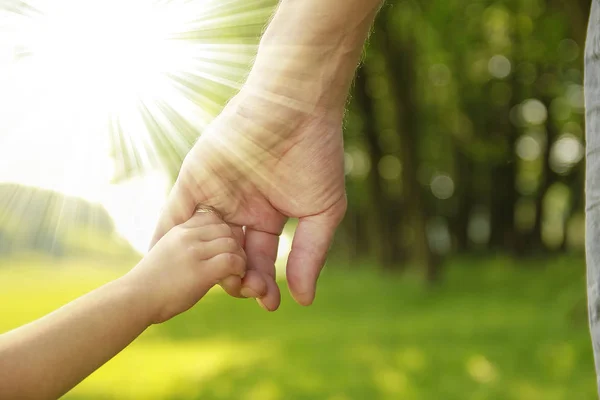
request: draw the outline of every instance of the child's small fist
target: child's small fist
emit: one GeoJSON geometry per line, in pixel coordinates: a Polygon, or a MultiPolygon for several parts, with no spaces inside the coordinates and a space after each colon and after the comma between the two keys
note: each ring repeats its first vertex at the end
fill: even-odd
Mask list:
{"type": "Polygon", "coordinates": [[[246,269],[246,255],[241,245],[236,239],[230,226],[223,222],[216,213],[196,213],[191,219],[168,232],[152,249],[129,275],[137,285],[147,291],[149,302],[153,310],[152,323],[161,323],[187,310],[197,303],[213,286],[228,277],[233,276],[244,277],[246,269]]]}

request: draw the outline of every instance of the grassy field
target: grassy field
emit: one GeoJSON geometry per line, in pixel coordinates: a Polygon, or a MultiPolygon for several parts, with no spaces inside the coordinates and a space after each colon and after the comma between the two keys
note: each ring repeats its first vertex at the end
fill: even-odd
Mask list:
{"type": "MultiPolygon", "coordinates": [[[[377,275],[365,267],[352,269],[328,268],[320,282],[319,295],[313,307],[305,309],[293,304],[285,289],[282,307],[276,314],[266,314],[250,300],[230,299],[217,289],[190,312],[163,325],[151,328],[136,342],[64,398],[72,400],[94,399],[207,399],[264,400],[322,399],[326,400],[375,399],[456,400],[513,399],[518,400],[595,399],[595,380],[586,319],[584,271],[582,259],[560,259],[545,265],[541,262],[518,266],[511,259],[457,260],[448,267],[443,285],[433,289],[426,289],[409,278],[377,275]]],[[[11,267],[0,265],[0,333],[42,315],[119,274],[121,270],[104,268],[101,262],[83,267],[74,263],[35,268],[42,261],[28,261],[25,266],[11,267]]]]}

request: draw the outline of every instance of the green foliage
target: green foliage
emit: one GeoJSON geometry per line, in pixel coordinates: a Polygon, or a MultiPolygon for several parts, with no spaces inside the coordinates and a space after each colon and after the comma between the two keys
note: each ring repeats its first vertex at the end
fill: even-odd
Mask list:
{"type": "Polygon", "coordinates": [[[356,237],[353,243],[366,242],[362,247],[363,256],[375,256],[381,264],[396,268],[407,259],[415,259],[425,269],[435,269],[434,257],[416,256],[416,249],[426,247],[438,257],[487,249],[497,249],[519,255],[568,250],[581,251],[582,243],[571,246],[581,234],[567,228],[578,220],[583,210],[583,158],[584,122],[582,65],[589,1],[495,0],[445,1],[387,1],[376,23],[362,70],[364,77],[357,81],[346,129],[347,157],[351,166],[348,178],[351,217],[344,226],[346,244],[355,233],[357,225],[368,226],[372,239],[356,237]],[[555,194],[549,189],[559,182],[570,194],[571,202],[559,209],[555,208],[555,194]],[[393,175],[384,167],[391,156],[400,162],[402,173],[393,175]],[[554,220],[559,240],[548,240],[542,229],[554,220]],[[382,243],[396,248],[399,241],[401,249],[394,258],[388,257],[394,250],[380,251],[382,243]],[[359,171],[355,167],[362,155],[366,155],[370,165],[359,171]],[[522,230],[515,221],[525,215],[532,223],[522,230]],[[388,240],[391,231],[409,233],[395,242],[388,240]],[[436,235],[451,245],[436,246],[436,235]],[[383,209],[385,215],[373,219],[375,209],[383,209]],[[421,224],[412,220],[412,215],[423,215],[421,224]],[[362,91],[368,93],[368,102],[357,95],[362,91]],[[438,225],[437,234],[432,234],[431,225],[438,225]],[[414,232],[428,231],[427,238],[414,232]]]}

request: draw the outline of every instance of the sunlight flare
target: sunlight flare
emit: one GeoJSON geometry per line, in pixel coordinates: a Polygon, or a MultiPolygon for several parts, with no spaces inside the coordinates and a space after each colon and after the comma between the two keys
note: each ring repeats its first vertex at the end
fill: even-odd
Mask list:
{"type": "MultiPolygon", "coordinates": [[[[98,1],[66,0],[5,0],[0,3],[0,181],[48,189],[103,204],[115,220],[118,231],[140,250],[150,234],[169,185],[187,152],[207,125],[218,113],[226,102],[239,88],[251,66],[260,33],[272,12],[275,1],[159,0],[108,0],[98,1]]],[[[27,203],[21,199],[18,203],[19,215],[27,214],[27,203]]]]}

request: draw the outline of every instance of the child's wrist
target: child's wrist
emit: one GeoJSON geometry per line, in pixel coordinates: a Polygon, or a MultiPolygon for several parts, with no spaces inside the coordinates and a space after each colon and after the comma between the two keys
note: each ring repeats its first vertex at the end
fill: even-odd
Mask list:
{"type": "Polygon", "coordinates": [[[153,324],[159,311],[155,301],[152,297],[150,287],[141,280],[140,275],[130,272],[113,282],[118,288],[122,296],[124,306],[131,310],[138,320],[147,327],[153,324]]]}

